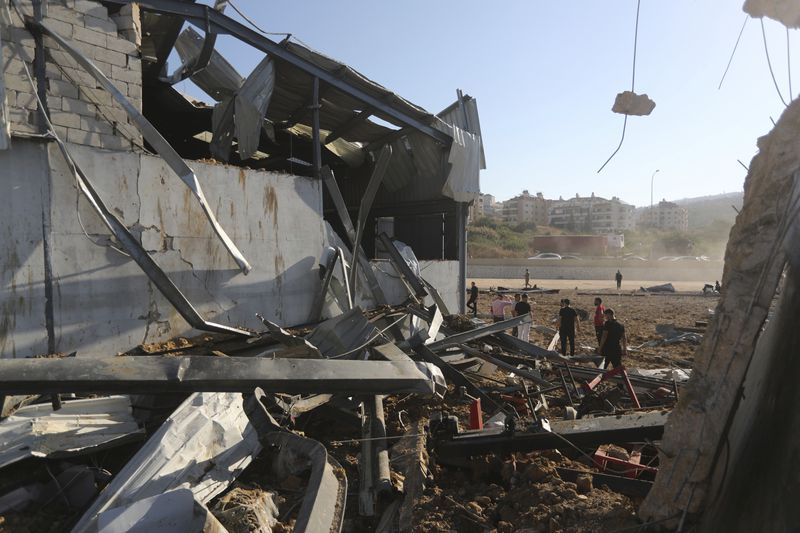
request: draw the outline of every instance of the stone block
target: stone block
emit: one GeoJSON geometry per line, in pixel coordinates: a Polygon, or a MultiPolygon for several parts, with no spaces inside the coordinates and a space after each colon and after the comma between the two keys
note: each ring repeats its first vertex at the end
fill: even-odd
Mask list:
{"type": "Polygon", "coordinates": [[[68,128],[67,135],[67,141],[71,143],[87,145],[99,147],[101,146],[101,141],[100,134],[88,132],[78,129],[68,128]]]}
{"type": "Polygon", "coordinates": [[[72,98],[79,99],[79,89],[73,84],[71,82],[48,78],[48,94],[51,95],[63,97],[64,96],[72,98]]]}
{"type": "Polygon", "coordinates": [[[108,14],[107,9],[97,2],[90,0],[74,0],[74,9],[79,12],[90,16],[102,19],[108,19],[108,14]]]}
{"type": "Polygon", "coordinates": [[[119,52],[129,55],[138,55],[138,48],[136,44],[125,38],[121,38],[117,37],[115,38],[109,37],[107,43],[108,49],[119,52]]]}
{"type": "Polygon", "coordinates": [[[38,102],[36,96],[33,94],[25,92],[17,92],[15,102],[16,107],[31,110],[35,110],[38,106],[38,102]]]}
{"type": "Polygon", "coordinates": [[[103,61],[97,60],[92,61],[96,67],[107,77],[112,77],[112,65],[103,61]]]}
{"type": "Polygon", "coordinates": [[[141,61],[138,57],[130,57],[130,55],[127,59],[127,65],[129,70],[141,73],[142,66],[141,61]]]}
{"type": "Polygon", "coordinates": [[[96,112],[92,105],[84,101],[66,97],[62,97],[62,110],[68,112],[91,117],[95,116],[96,112]]]}
{"type": "Polygon", "coordinates": [[[94,133],[112,135],[114,134],[114,127],[102,118],[84,117],[80,117],[80,129],[87,132],[94,133]]]}
{"type": "Polygon", "coordinates": [[[113,79],[135,84],[141,84],[141,71],[129,70],[128,68],[113,66],[112,71],[112,77],[113,79]]]}
{"type": "Polygon", "coordinates": [[[124,67],[128,65],[128,58],[127,54],[105,48],[95,47],[93,50],[93,58],[96,60],[120,67],[124,67]]]}
{"type": "Polygon", "coordinates": [[[107,18],[99,18],[87,15],[84,19],[84,27],[106,34],[111,37],[116,37],[118,28],[114,22],[107,18]]]}
{"type": "Polygon", "coordinates": [[[85,28],[78,26],[74,26],[74,38],[79,41],[105,48],[107,44],[107,40],[108,36],[104,33],[85,28]]]}
{"type": "Polygon", "coordinates": [[[65,128],[69,128],[80,129],[81,125],[81,116],[73,113],[69,113],[61,111],[51,111],[50,116],[51,121],[54,125],[61,126],[65,128]]]}
{"type": "Polygon", "coordinates": [[[127,94],[129,97],[141,99],[142,97],[142,90],[141,85],[130,83],[132,84],[128,84],[128,90],[127,94]]]}
{"type": "Polygon", "coordinates": [[[61,36],[70,39],[73,37],[73,25],[69,22],[60,19],[54,18],[47,18],[45,21],[46,25],[61,36]]]}
{"type": "Polygon", "coordinates": [[[30,92],[33,90],[29,81],[25,74],[7,74],[4,76],[5,84],[6,88],[17,91],[24,92],[30,92]]]}

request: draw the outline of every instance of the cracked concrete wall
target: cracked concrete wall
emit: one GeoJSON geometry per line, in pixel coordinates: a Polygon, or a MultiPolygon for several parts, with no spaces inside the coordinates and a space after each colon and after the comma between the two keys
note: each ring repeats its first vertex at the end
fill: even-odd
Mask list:
{"type": "MultiPolygon", "coordinates": [[[[70,145],[74,157],[109,206],[149,250],[154,259],[207,320],[253,328],[261,327],[253,314],[257,312],[284,326],[307,321],[314,293],[318,290],[317,259],[323,245],[321,184],[313,179],[190,161],[219,220],[255,268],[245,277],[224,249],[190,191],[159,157],[70,145]]],[[[21,357],[47,351],[43,306],[42,207],[41,184],[50,182],[52,228],[48,231],[53,283],[53,328],[55,350],[78,351],[79,355],[110,356],[144,342],[151,342],[190,332],[189,327],[131,259],[111,247],[110,233],[79,192],[56,146],[16,138],[13,149],[2,154],[0,182],[21,186],[5,202],[10,202],[0,214],[0,241],[6,258],[24,253],[28,256],[5,266],[3,273],[3,305],[14,305],[3,315],[17,326],[0,328],[0,345],[3,357],[21,357]],[[13,298],[25,290],[24,312],[13,298]]]]}

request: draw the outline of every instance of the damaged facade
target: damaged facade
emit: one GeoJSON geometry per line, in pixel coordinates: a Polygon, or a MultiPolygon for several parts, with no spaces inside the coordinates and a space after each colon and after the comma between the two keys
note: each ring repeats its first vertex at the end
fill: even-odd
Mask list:
{"type": "MultiPolygon", "coordinates": [[[[84,55],[152,125],[177,154],[190,161],[197,185],[194,198],[175,177],[190,183],[108,90],[51,36],[26,28],[20,16],[36,16],[33,4],[11,3],[3,35],[4,81],[11,148],[0,152],[2,174],[12,193],[4,197],[3,226],[14,230],[5,233],[4,322],[0,342],[6,356],[17,357],[68,350],[93,355],[112,355],[136,343],[157,341],[188,331],[187,321],[129,257],[75,184],[71,166],[48,136],[48,126],[38,111],[37,92],[47,107],[53,133],[68,145],[70,155],[108,207],[205,320],[254,328],[256,311],[285,326],[308,322],[313,300],[320,287],[319,260],[326,246],[338,247],[345,232],[335,206],[320,177],[323,165],[331,169],[346,208],[356,220],[362,194],[384,146],[393,150],[373,200],[363,213],[361,243],[367,260],[382,257],[375,228],[412,246],[427,279],[437,285],[450,306],[457,309],[464,277],[458,261],[464,254],[463,223],[482,159],[475,101],[465,96],[440,119],[393,94],[348,67],[290,41],[274,43],[210,9],[212,19],[223,24],[205,36],[174,13],[185,8],[184,3],[100,3],[89,1],[47,2],[41,9],[41,23],[84,55]],[[238,27],[242,41],[275,51],[252,73],[239,73],[213,49],[215,34],[230,23],[238,27]],[[190,100],[171,85],[188,76],[217,103],[212,107],[190,100]],[[211,213],[228,239],[229,255],[205,220],[211,213]],[[171,74],[165,60],[174,46],[184,63],[171,74]]],[[[389,303],[402,302],[405,292],[388,263],[380,261],[373,267],[389,303]]],[[[376,304],[371,293],[357,286],[356,300],[376,304]]],[[[205,17],[205,6],[198,6],[186,20],[197,22],[205,17]]]]}

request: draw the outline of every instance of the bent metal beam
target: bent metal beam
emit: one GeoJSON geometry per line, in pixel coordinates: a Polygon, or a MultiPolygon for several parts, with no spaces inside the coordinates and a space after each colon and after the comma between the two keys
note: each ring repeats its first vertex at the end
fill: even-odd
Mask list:
{"type": "Polygon", "coordinates": [[[186,392],[246,392],[260,386],[264,391],[297,394],[346,392],[353,395],[407,394],[440,395],[446,388],[444,377],[435,365],[410,361],[373,361],[306,359],[277,359],[194,356],[169,357],[153,356],[130,357],[42,359],[0,359],[0,394],[13,394],[17,392],[53,393],[78,392],[163,393],[186,392]]]}

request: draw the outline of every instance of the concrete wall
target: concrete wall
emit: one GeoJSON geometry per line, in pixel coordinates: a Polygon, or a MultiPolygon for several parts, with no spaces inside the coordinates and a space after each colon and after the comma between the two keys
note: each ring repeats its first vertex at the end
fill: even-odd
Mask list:
{"type": "MultiPolygon", "coordinates": [[[[244,277],[219,241],[191,193],[158,157],[71,145],[73,156],[110,207],[141,241],[150,254],[207,320],[253,328],[260,327],[253,313],[258,312],[280,324],[288,325],[306,322],[314,293],[318,290],[317,259],[323,244],[321,183],[305,178],[191,161],[219,221],[253,266],[253,271],[244,277]]],[[[81,355],[113,355],[143,342],[150,342],[189,332],[189,327],[132,261],[109,246],[109,232],[79,192],[56,145],[15,138],[12,150],[0,152],[0,182],[9,193],[2,196],[3,208],[0,212],[0,245],[4,259],[0,343],[3,357],[17,357],[46,352],[43,236],[47,237],[51,258],[53,293],[53,345],[58,352],[78,350],[81,355]]]]}
{"type": "MultiPolygon", "coordinates": [[[[109,93],[97,87],[96,81],[50,38],[44,38],[46,55],[47,105],[57,134],[64,140],[72,143],[117,150],[137,149],[142,143],[141,136],[120,105],[115,102],[109,93]]],[[[68,40],[93,62],[136,107],[141,110],[142,97],[141,60],[135,32],[130,29],[138,26],[138,9],[125,8],[111,20],[105,7],[91,0],[51,0],[47,2],[44,22],[61,36],[68,40]]],[[[8,110],[12,134],[31,134],[42,133],[37,126],[38,104],[29,80],[25,73],[25,63],[31,75],[35,77],[33,65],[35,46],[34,37],[24,27],[16,11],[12,8],[12,25],[3,37],[2,53],[4,61],[3,80],[5,84],[8,110]]],[[[30,0],[22,0],[24,14],[33,14],[30,0]]]]}
{"type": "Polygon", "coordinates": [[[467,266],[467,278],[504,279],[523,279],[526,267],[529,270],[532,282],[536,280],[559,279],[612,280],[618,268],[626,280],[632,280],[712,281],[722,279],[723,261],[693,262],[678,262],[602,260],[524,260],[502,259],[498,260],[470,259],[467,266]]]}

